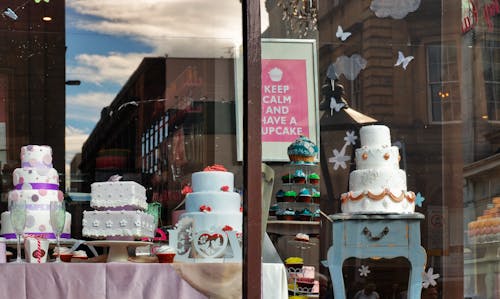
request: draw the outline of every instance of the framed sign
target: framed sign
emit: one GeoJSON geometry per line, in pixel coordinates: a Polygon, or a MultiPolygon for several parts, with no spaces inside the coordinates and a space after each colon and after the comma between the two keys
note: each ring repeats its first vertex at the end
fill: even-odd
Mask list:
{"type": "MultiPolygon", "coordinates": [[[[318,88],[316,44],[315,40],[289,39],[262,39],[262,56],[261,60],[262,66],[261,78],[262,84],[261,92],[262,108],[262,161],[288,161],[287,148],[296,138],[303,135],[319,146],[318,88]]],[[[237,88],[236,104],[237,108],[237,138],[238,142],[237,151],[238,162],[242,160],[243,136],[242,106],[243,96],[240,84],[236,84],[237,88]]],[[[237,59],[236,68],[237,78],[242,78],[242,59],[237,59]]]]}

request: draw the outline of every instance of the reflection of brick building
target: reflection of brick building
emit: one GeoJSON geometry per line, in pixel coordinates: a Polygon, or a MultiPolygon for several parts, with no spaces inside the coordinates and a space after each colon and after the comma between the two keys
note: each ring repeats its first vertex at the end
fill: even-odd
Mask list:
{"type": "Polygon", "coordinates": [[[82,191],[89,191],[89,184],[95,181],[107,180],[110,175],[118,173],[125,179],[137,181],[148,188],[148,199],[162,202],[165,207],[172,208],[180,202],[180,189],[189,179],[192,172],[201,170],[206,165],[216,163],[223,164],[230,169],[236,167],[234,91],[234,82],[233,59],[187,59],[163,58],[145,58],[110,105],[103,109],[100,120],[83,147],[80,168],[89,178],[82,191]]]}
{"type": "MultiPolygon", "coordinates": [[[[65,149],[64,139],[65,129],[65,6],[64,1],[44,2],[37,4],[33,1],[29,1],[23,4],[22,9],[16,9],[22,4],[18,1],[2,1],[2,11],[8,7],[16,11],[18,17],[16,21],[3,15],[0,19],[0,92],[0,161],[4,178],[11,175],[14,168],[20,165],[19,155],[21,146],[28,144],[43,144],[50,145],[53,149],[53,164],[60,174],[60,185],[64,186],[64,173],[65,165],[64,161],[65,149]],[[50,16],[52,21],[42,21],[43,16],[50,16]]],[[[6,181],[4,188],[11,188],[11,184],[6,181]]]]}
{"type": "MultiPolygon", "coordinates": [[[[482,9],[496,1],[474,1],[479,11],[479,19],[473,30],[463,34],[461,26],[463,17],[475,14],[468,10],[469,1],[444,1],[422,0],[417,10],[400,19],[378,18],[370,8],[371,1],[339,1],[319,0],[318,39],[320,82],[324,82],[328,66],[341,56],[361,55],[368,63],[355,80],[350,81],[341,76],[340,80],[343,85],[350,105],[359,111],[374,118],[390,127],[393,141],[398,141],[402,147],[409,189],[423,194],[426,199],[423,207],[416,210],[429,216],[433,215],[442,217],[444,223],[438,227],[427,217],[422,226],[422,241],[432,259],[431,266],[447,276],[442,282],[443,298],[461,298],[463,274],[462,262],[464,215],[467,221],[468,214],[477,215],[477,211],[464,211],[464,202],[477,210],[483,209],[492,196],[499,196],[498,138],[500,115],[499,73],[500,69],[500,45],[498,38],[500,17],[496,15],[489,18],[493,25],[489,28],[482,9]],[[399,51],[415,57],[406,70],[394,66],[399,51]],[[335,36],[339,25],[352,35],[344,42],[335,36]],[[465,177],[466,189],[462,192],[465,177]]],[[[284,38],[279,16],[281,12],[273,0],[268,0],[265,5],[273,16],[267,38],[284,38]]],[[[335,194],[346,192],[347,184],[336,185],[334,181],[335,194]]],[[[328,201],[328,212],[339,212],[339,206],[328,201]]],[[[332,240],[322,239],[323,252],[332,240]]],[[[327,132],[326,128],[321,128],[322,136],[327,132]]],[[[324,238],[330,238],[330,234],[326,233],[324,238]]]]}

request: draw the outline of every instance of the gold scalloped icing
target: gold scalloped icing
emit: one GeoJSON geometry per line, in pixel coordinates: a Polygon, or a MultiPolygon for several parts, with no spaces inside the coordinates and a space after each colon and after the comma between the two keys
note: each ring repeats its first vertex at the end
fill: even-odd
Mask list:
{"type": "Polygon", "coordinates": [[[414,192],[410,191],[406,192],[402,192],[399,196],[394,195],[389,189],[385,189],[379,194],[375,194],[368,191],[362,193],[357,196],[354,196],[352,191],[350,191],[341,195],[341,202],[344,203],[349,200],[356,201],[366,198],[378,201],[382,199],[386,196],[389,196],[393,202],[399,203],[406,198],[412,204],[415,200],[415,196],[414,192]]]}

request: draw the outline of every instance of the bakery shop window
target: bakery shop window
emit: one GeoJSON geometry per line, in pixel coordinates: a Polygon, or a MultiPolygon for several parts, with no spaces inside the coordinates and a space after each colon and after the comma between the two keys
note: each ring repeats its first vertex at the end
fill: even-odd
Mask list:
{"type": "Polygon", "coordinates": [[[427,46],[427,61],[428,83],[430,103],[430,114],[432,122],[446,122],[459,121],[461,118],[461,102],[460,87],[458,79],[457,51],[453,44],[437,44],[427,46]]]}

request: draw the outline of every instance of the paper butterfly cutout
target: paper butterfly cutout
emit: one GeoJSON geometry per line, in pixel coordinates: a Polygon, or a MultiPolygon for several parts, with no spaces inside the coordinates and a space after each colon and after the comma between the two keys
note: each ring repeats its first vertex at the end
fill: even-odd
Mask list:
{"type": "Polygon", "coordinates": [[[339,25],[336,33],[336,37],[340,39],[342,41],[344,41],[353,33],[349,32],[344,32],[341,26],[339,25]]]}
{"type": "Polygon", "coordinates": [[[413,56],[407,56],[405,57],[403,53],[400,51],[398,51],[398,59],[395,65],[393,66],[397,66],[402,65],[403,69],[406,69],[408,65],[414,58],[413,56]]]}
{"type": "Polygon", "coordinates": [[[13,20],[17,20],[18,18],[17,14],[10,8],[8,8],[3,12],[3,16],[4,15],[12,19],[13,20]]]}
{"type": "Polygon", "coordinates": [[[334,111],[339,112],[341,108],[345,106],[345,103],[337,103],[336,99],[333,97],[331,97],[330,105],[331,113],[331,117],[333,114],[333,110],[336,110],[334,111]]]}

